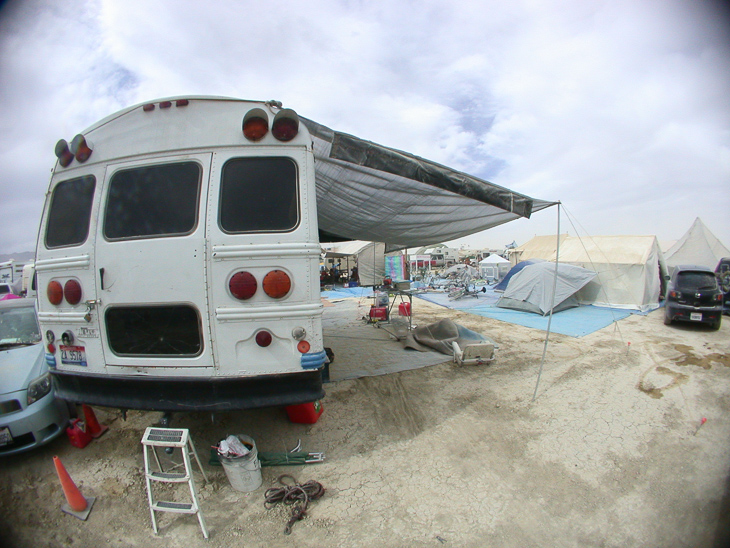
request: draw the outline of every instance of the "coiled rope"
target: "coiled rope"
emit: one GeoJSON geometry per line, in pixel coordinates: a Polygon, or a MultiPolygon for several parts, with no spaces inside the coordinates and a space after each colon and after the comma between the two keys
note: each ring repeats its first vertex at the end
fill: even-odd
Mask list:
{"type": "Polygon", "coordinates": [[[321,497],[325,492],[324,488],[318,481],[310,480],[303,484],[299,484],[295,478],[287,474],[283,474],[276,479],[283,487],[273,487],[266,490],[264,505],[267,510],[276,504],[282,502],[289,505],[295,505],[292,509],[292,515],[287,524],[284,531],[287,535],[291,533],[291,529],[294,523],[304,517],[310,500],[315,500],[321,497]],[[294,483],[292,484],[287,483],[283,480],[287,478],[294,483]],[[296,505],[297,502],[302,504],[296,505]]]}

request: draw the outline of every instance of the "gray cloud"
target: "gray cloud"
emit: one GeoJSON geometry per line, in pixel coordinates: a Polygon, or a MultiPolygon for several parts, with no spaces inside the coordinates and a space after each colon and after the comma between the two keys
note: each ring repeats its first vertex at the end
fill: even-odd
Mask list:
{"type": "MultiPolygon", "coordinates": [[[[326,0],[318,3],[223,1],[206,4],[190,1],[89,1],[69,10],[44,0],[14,0],[0,9],[0,211],[6,224],[0,236],[0,253],[33,248],[56,140],[71,137],[99,119],[129,104],[176,94],[225,95],[253,99],[277,99],[311,119],[354,135],[418,154],[541,199],[560,199],[591,234],[654,234],[665,240],[679,238],[698,215],[725,244],[730,246],[730,97],[728,18],[717,3],[668,0],[521,2],[476,1],[459,3],[395,1],[386,3],[326,0]]],[[[466,240],[474,246],[498,245],[555,231],[555,215],[547,211],[528,221],[514,222],[466,240]]]]}

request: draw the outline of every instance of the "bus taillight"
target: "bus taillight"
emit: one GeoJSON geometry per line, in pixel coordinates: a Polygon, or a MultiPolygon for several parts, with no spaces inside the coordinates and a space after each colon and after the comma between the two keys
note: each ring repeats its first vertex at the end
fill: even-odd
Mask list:
{"type": "Polygon", "coordinates": [[[80,283],[74,279],[70,279],[65,283],[64,288],[64,295],[66,300],[70,305],[74,305],[78,304],[81,300],[82,296],[82,291],[80,283]]]}
{"type": "Polygon", "coordinates": [[[261,330],[256,333],[255,338],[256,343],[261,347],[267,347],[271,344],[272,340],[272,336],[270,332],[266,330],[261,330]]]}
{"type": "Polygon", "coordinates": [[[57,306],[61,304],[63,297],[63,288],[58,281],[53,280],[48,284],[47,291],[47,295],[49,302],[53,305],[57,306]]]}
{"type": "Polygon", "coordinates": [[[232,276],[229,281],[229,290],[234,297],[240,300],[246,300],[251,298],[257,292],[257,282],[254,276],[248,272],[241,271],[232,276]]]}
{"type": "Polygon", "coordinates": [[[292,109],[285,109],[276,114],[272,127],[272,133],[277,140],[284,142],[288,142],[295,138],[298,133],[299,123],[298,115],[292,109]]]}
{"type": "Polygon", "coordinates": [[[272,270],[264,278],[262,283],[264,291],[269,297],[278,299],[287,295],[291,288],[291,279],[286,273],[280,270],[272,270]]]}

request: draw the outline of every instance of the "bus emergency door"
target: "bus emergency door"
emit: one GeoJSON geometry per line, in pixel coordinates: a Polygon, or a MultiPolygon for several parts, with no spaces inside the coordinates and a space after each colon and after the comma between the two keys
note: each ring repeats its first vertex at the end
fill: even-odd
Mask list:
{"type": "Polygon", "coordinates": [[[209,334],[206,279],[206,213],[211,154],[198,154],[108,165],[100,210],[96,244],[96,273],[98,280],[98,295],[101,301],[100,312],[107,370],[112,373],[115,366],[120,366],[119,373],[135,373],[164,374],[164,368],[182,368],[174,374],[194,373],[195,368],[214,368],[214,363],[209,334]]]}

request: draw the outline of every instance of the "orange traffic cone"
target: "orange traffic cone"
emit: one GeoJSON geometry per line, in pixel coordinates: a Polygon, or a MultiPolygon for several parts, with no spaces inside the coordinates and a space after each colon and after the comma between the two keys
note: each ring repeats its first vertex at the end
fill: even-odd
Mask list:
{"type": "Polygon", "coordinates": [[[102,434],[108,430],[108,426],[100,425],[96,418],[93,409],[89,406],[83,403],[82,407],[86,426],[86,431],[91,434],[92,438],[99,438],[102,434]]]}
{"type": "Polygon", "coordinates": [[[65,496],[68,503],[67,505],[62,505],[62,511],[84,520],[89,516],[95,497],[84,497],[71,478],[58,456],[53,457],[55,467],[65,496]]]}

